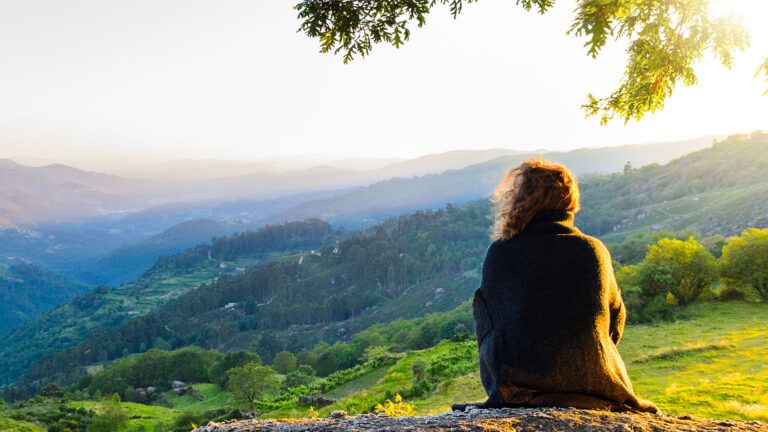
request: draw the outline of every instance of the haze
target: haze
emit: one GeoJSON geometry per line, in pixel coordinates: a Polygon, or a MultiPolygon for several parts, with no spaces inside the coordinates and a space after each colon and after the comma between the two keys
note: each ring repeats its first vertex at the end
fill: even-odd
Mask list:
{"type": "Polygon", "coordinates": [[[710,60],[703,61],[698,87],[678,89],[665,110],[640,122],[600,127],[596,119],[585,119],[580,107],[589,91],[603,96],[612,90],[620,76],[624,60],[623,47],[613,44],[596,62],[586,57],[582,41],[566,35],[574,2],[560,1],[552,12],[543,16],[525,12],[511,0],[489,0],[467,6],[457,22],[450,18],[447,8],[440,8],[404,48],[377,47],[372,56],[344,66],[339,57],[318,54],[318,42],[298,33],[293,1],[273,0],[215,2],[210,0],[126,1],[5,1],[0,6],[0,156],[30,161],[59,161],[114,158],[153,159],[212,158],[245,160],[304,154],[368,157],[408,157],[456,149],[507,148],[562,150],[583,147],[672,140],[768,129],[768,97],[761,96],[768,84],[753,77],[760,60],[768,54],[768,32],[762,22],[762,0],[724,1],[724,7],[746,13],[746,23],[752,32],[752,47],[737,59],[737,66],[729,72],[710,60]]]}

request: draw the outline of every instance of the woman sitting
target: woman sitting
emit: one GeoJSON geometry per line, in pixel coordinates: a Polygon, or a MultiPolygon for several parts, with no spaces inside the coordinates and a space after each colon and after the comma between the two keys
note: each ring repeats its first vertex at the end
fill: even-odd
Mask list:
{"type": "Polygon", "coordinates": [[[626,314],[620,291],[616,283],[608,250],[599,240],[581,233],[574,225],[574,215],[579,209],[579,192],[576,179],[566,167],[542,160],[528,160],[510,171],[495,193],[498,205],[493,240],[484,261],[480,288],[474,293],[473,308],[479,351],[481,379],[489,399],[485,403],[454,405],[454,410],[463,410],[469,405],[481,408],[550,406],[621,411],[658,412],[655,404],[636,397],[617,346],[622,336],[626,314]]]}

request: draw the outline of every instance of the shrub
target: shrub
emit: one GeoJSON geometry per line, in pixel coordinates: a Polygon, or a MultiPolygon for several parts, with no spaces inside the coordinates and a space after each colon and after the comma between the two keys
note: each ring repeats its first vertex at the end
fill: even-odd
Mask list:
{"type": "Polygon", "coordinates": [[[377,404],[375,408],[375,413],[382,413],[388,416],[393,417],[411,416],[415,414],[415,409],[412,403],[404,401],[400,394],[395,394],[394,401],[388,400],[383,404],[377,404]]]}
{"type": "Polygon", "coordinates": [[[727,243],[723,248],[723,252],[720,262],[720,274],[726,279],[752,288],[764,301],[768,301],[768,229],[759,229],[751,228],[743,232],[741,236],[729,239],[727,243]]]}
{"type": "Polygon", "coordinates": [[[713,256],[699,243],[692,237],[685,241],[673,239],[663,239],[651,246],[643,262],[638,266],[637,281],[642,296],[646,299],[652,299],[660,296],[667,297],[667,293],[671,293],[681,306],[687,305],[699,298],[703,294],[709,291],[716,278],[716,262],[713,256]]]}

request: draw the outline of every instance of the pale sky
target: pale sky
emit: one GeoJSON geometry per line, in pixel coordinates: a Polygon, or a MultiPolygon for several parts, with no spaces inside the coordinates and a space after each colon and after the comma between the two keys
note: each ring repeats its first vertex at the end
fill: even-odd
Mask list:
{"type": "Polygon", "coordinates": [[[599,126],[596,118],[585,119],[580,107],[589,91],[605,97],[615,86],[623,69],[625,47],[615,44],[596,61],[586,57],[583,41],[566,35],[575,2],[560,0],[553,11],[543,16],[526,12],[511,0],[486,0],[467,6],[455,22],[445,7],[434,9],[425,28],[414,33],[410,42],[399,50],[378,45],[370,57],[344,66],[340,57],[318,54],[318,42],[295,31],[299,24],[292,6],[296,0],[0,0],[0,157],[83,158],[126,157],[160,159],[197,158],[251,159],[279,155],[318,153],[357,156],[412,156],[449,150],[498,147],[563,149],[685,139],[703,135],[768,130],[768,97],[762,95],[768,84],[753,77],[761,58],[768,56],[768,31],[764,25],[768,0],[722,0],[728,7],[745,11],[754,42],[751,49],[737,58],[737,67],[729,72],[708,60],[701,66],[699,87],[678,89],[665,110],[638,123],[599,126]]]}

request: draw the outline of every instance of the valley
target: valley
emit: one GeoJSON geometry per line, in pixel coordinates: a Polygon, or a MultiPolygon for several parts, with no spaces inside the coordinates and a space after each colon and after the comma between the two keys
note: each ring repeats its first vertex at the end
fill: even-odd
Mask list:
{"type": "MultiPolygon", "coordinates": [[[[99,405],[97,394],[115,393],[130,401],[137,385],[111,375],[135,360],[163,352],[199,355],[206,371],[222,359],[222,353],[255,352],[266,365],[287,351],[318,375],[308,387],[287,388],[259,403],[258,412],[269,417],[308,415],[308,406],[296,402],[307,392],[335,400],[332,405],[315,408],[323,415],[336,408],[361,414],[401,393],[418,413],[439,412],[451,403],[481,398],[468,300],[479,283],[481,262],[487,246],[492,207],[484,198],[517,154],[457,169],[408,179],[393,179],[312,199],[308,194],[257,220],[194,219],[180,222],[133,245],[121,246],[78,274],[88,280],[111,280],[114,286],[100,285],[90,289],[78,279],[59,279],[73,288],[56,288],[63,296],[10,327],[0,340],[0,373],[6,401],[25,400],[52,383],[74,396],[64,405],[54,399],[35,402],[28,411],[13,409],[14,420],[39,422],[37,411],[62,410],[62,415],[87,416],[99,405]],[[120,384],[95,391],[105,379],[117,379],[120,384]],[[414,378],[414,363],[432,372],[414,378]],[[365,349],[382,346],[384,351],[371,358],[365,349]],[[313,213],[321,219],[300,218],[313,213]]],[[[768,166],[768,134],[733,137],[666,163],[637,167],[623,161],[621,173],[582,175],[583,208],[575,222],[584,232],[604,239],[617,259],[617,271],[640,263],[648,246],[665,237],[685,239],[692,236],[718,258],[727,239],[749,228],[768,228],[768,183],[761,175],[768,166]],[[740,166],[736,172],[721,166],[740,166]]],[[[763,305],[752,293],[732,294],[725,282],[716,281],[704,300],[684,309],[657,303],[636,285],[624,287],[630,308],[643,308],[642,321],[633,321],[621,346],[640,395],[659,401],[667,411],[720,418],[765,419],[761,387],[765,378],[759,361],[765,327],[763,305]],[[724,386],[736,379],[744,392],[720,399],[724,386]],[[714,374],[725,378],[696,381],[696,375],[714,374]],[[691,372],[681,369],[688,358],[691,372]]],[[[229,390],[196,374],[186,396],[175,396],[161,379],[163,400],[133,400],[144,404],[123,404],[133,415],[132,425],[146,427],[226,417],[234,406],[229,390]]],[[[579,157],[601,160],[589,152],[562,155],[579,168],[579,157]]],[[[616,166],[623,154],[605,159],[616,166]]]]}

